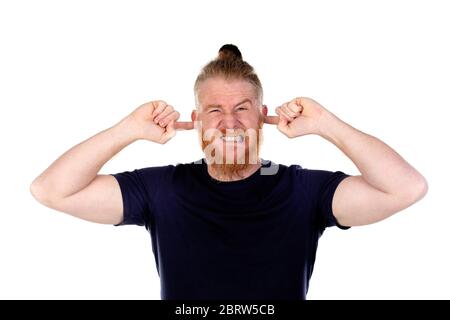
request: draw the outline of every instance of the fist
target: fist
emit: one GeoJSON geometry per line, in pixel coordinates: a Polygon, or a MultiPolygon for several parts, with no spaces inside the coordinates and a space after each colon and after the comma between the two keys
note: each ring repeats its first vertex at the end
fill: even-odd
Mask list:
{"type": "Polygon", "coordinates": [[[132,128],[136,135],[136,139],[143,139],[152,141],[157,143],[164,144],[176,135],[175,122],[180,116],[179,112],[165,102],[163,101],[153,101],[142,105],[132,112],[129,117],[132,128]]]}
{"type": "Polygon", "coordinates": [[[324,112],[326,111],[324,107],[312,99],[302,97],[300,98],[296,98],[276,108],[275,111],[279,117],[277,127],[282,133],[291,138],[309,134],[319,134],[320,123],[320,119],[324,112]]]}

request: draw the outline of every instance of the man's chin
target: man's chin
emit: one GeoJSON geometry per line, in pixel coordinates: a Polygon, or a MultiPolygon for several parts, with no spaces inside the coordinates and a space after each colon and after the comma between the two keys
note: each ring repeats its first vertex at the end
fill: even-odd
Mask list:
{"type": "Polygon", "coordinates": [[[237,177],[243,178],[246,170],[252,165],[249,163],[231,163],[233,164],[225,163],[220,164],[218,163],[211,163],[209,164],[214,173],[216,174],[221,178],[225,179],[226,180],[230,180],[237,177]]]}
{"type": "Polygon", "coordinates": [[[206,162],[214,172],[225,180],[243,177],[245,174],[247,169],[260,162],[259,153],[262,140],[262,136],[257,136],[253,143],[248,136],[242,143],[233,143],[225,142],[215,139],[212,141],[201,140],[202,144],[202,149],[205,155],[206,162]]]}

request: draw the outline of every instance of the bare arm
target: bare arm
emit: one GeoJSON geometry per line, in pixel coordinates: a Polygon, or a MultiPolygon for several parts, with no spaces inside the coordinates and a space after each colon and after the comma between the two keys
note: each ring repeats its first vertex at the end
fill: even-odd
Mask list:
{"type": "Polygon", "coordinates": [[[49,207],[72,215],[85,220],[107,224],[117,224],[123,220],[123,206],[121,193],[119,185],[114,177],[107,175],[98,175],[99,171],[105,163],[126,146],[139,139],[144,139],[160,143],[165,143],[175,135],[175,122],[179,117],[179,113],[162,101],[158,101],[142,105],[131,114],[114,126],[101,132],[70,149],[49,166],[44,172],[35,179],[31,185],[31,193],[41,203],[49,207]]]}
{"type": "Polygon", "coordinates": [[[331,142],[350,158],[360,171],[361,175],[348,177],[341,182],[335,192],[332,205],[333,214],[341,225],[348,226],[364,225],[382,220],[420,200],[427,193],[427,182],[423,176],[390,147],[378,139],[355,129],[338,118],[314,100],[306,98],[297,98],[275,109],[280,120],[266,116],[266,123],[277,124],[278,129],[286,135],[291,138],[309,134],[317,134],[331,142]]]}
{"type": "Polygon", "coordinates": [[[321,136],[336,145],[343,153],[349,157],[359,170],[361,175],[350,177],[342,181],[335,192],[332,205],[334,215],[341,224],[351,226],[370,224],[386,218],[397,212],[402,210],[420,200],[427,193],[427,183],[424,177],[394,150],[386,144],[377,138],[357,130],[339,119],[332,114],[327,112],[322,118],[323,128],[321,132],[321,136]]]}

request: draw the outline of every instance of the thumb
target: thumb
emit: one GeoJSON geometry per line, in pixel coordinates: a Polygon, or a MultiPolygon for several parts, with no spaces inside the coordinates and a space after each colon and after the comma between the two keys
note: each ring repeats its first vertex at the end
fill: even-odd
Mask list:
{"type": "Polygon", "coordinates": [[[288,121],[285,117],[281,116],[280,115],[279,120],[277,127],[278,130],[287,135],[289,130],[290,129],[288,125],[288,121]]]}
{"type": "Polygon", "coordinates": [[[173,120],[169,122],[165,129],[167,130],[163,133],[163,141],[166,142],[172,138],[176,135],[175,126],[175,121],[173,120]]]}

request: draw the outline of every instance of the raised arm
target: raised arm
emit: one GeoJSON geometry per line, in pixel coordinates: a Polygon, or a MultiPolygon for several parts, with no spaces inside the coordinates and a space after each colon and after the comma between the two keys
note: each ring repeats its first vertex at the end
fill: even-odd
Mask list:
{"type": "Polygon", "coordinates": [[[56,210],[67,213],[79,218],[94,222],[108,224],[119,224],[123,219],[123,206],[120,188],[115,178],[109,175],[98,175],[99,171],[105,163],[126,146],[139,139],[144,139],[159,143],[165,143],[175,135],[175,128],[185,128],[190,127],[185,124],[181,126],[174,122],[179,118],[179,113],[162,101],[155,101],[143,105],[139,107],[116,125],[99,133],[75,146],[63,154],[32,182],[30,189],[34,197],[41,203],[56,210]]]}
{"type": "Polygon", "coordinates": [[[306,98],[297,98],[275,109],[280,118],[277,122],[273,118],[266,117],[266,123],[277,123],[279,130],[291,138],[307,134],[317,134],[331,142],[350,158],[362,175],[348,177],[341,182],[335,192],[332,205],[333,214],[341,225],[348,226],[366,225],[382,220],[420,200],[427,193],[427,183],[424,177],[395,151],[382,141],[352,127],[338,118],[314,100],[306,98]]]}

